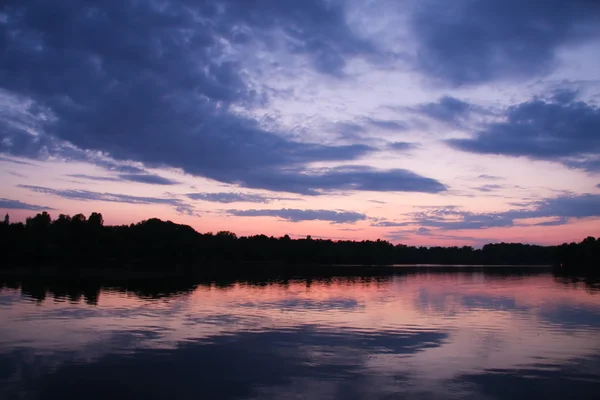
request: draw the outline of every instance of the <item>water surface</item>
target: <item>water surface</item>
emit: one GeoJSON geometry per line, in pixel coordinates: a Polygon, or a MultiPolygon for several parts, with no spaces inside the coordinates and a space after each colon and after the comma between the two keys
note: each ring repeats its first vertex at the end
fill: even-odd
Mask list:
{"type": "Polygon", "coordinates": [[[380,276],[248,281],[203,282],[163,280],[107,283],[78,281],[0,278],[0,399],[105,399],[112,398],[181,399],[526,399],[598,398],[600,391],[600,290],[594,285],[553,277],[549,270],[510,271],[489,269],[455,270],[424,268],[380,276]]]}

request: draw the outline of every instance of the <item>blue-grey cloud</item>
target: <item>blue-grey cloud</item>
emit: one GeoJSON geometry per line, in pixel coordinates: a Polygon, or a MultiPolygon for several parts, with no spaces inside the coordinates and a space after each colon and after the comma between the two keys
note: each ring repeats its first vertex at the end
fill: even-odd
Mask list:
{"type": "Polygon", "coordinates": [[[408,142],[392,142],[387,146],[391,149],[397,151],[407,151],[412,150],[418,147],[416,144],[408,142]]]}
{"type": "Polygon", "coordinates": [[[449,96],[445,96],[434,102],[424,103],[413,108],[413,110],[420,114],[439,121],[450,124],[457,125],[466,120],[470,116],[472,112],[478,109],[476,106],[462,100],[449,96]]]}
{"type": "Polygon", "coordinates": [[[416,2],[417,8],[411,17],[411,26],[418,48],[417,68],[434,79],[454,86],[506,79],[525,79],[546,74],[552,71],[556,65],[557,49],[565,45],[582,43],[589,39],[598,38],[600,34],[600,2],[593,0],[556,0],[534,1],[508,0],[424,0],[416,2]]]}
{"type": "Polygon", "coordinates": [[[504,180],[505,178],[500,177],[487,174],[482,174],[478,176],[477,179],[488,180],[504,180]]]}
{"type": "Polygon", "coordinates": [[[367,219],[366,215],[361,213],[344,211],[322,210],[281,209],[279,210],[228,210],[229,215],[249,217],[277,217],[287,220],[291,222],[310,221],[314,220],[329,221],[333,223],[353,223],[367,219]]]}
{"type": "Polygon", "coordinates": [[[479,187],[476,187],[475,190],[482,192],[491,192],[504,188],[504,186],[503,185],[493,184],[486,184],[488,185],[483,185],[479,187]]]}
{"type": "Polygon", "coordinates": [[[120,181],[120,179],[115,177],[102,176],[98,176],[85,174],[67,174],[66,176],[73,178],[90,180],[94,181],[109,182],[116,182],[120,181]]]}
{"type": "Polygon", "coordinates": [[[567,166],[581,168],[591,171],[600,171],[600,109],[594,105],[580,101],[564,102],[564,97],[554,95],[550,100],[537,98],[508,108],[505,122],[492,122],[470,139],[452,139],[447,141],[452,147],[468,152],[514,156],[521,156],[536,159],[561,162],[567,166]]]}
{"type": "Polygon", "coordinates": [[[121,180],[147,184],[158,185],[175,185],[180,183],[180,182],[159,176],[154,174],[150,174],[146,173],[147,174],[122,174],[118,176],[121,180]]]}
{"type": "Polygon", "coordinates": [[[67,176],[74,178],[91,180],[93,181],[116,182],[128,181],[147,184],[160,185],[175,185],[180,183],[180,182],[159,176],[154,174],[144,173],[132,173],[128,174],[120,174],[116,177],[90,175],[86,174],[68,174],[67,176]]]}
{"type": "Polygon", "coordinates": [[[41,193],[55,196],[70,200],[87,201],[96,201],[144,205],[157,204],[168,205],[174,207],[179,213],[183,213],[193,215],[194,211],[193,207],[179,199],[175,198],[144,197],[110,193],[106,193],[83,190],[57,189],[28,185],[18,185],[18,187],[30,190],[37,193],[41,193]]]}
{"type": "Polygon", "coordinates": [[[54,209],[46,206],[33,205],[21,202],[22,201],[8,199],[4,198],[0,198],[0,209],[13,209],[33,211],[49,211],[54,209]]]}
{"type": "Polygon", "coordinates": [[[193,200],[198,200],[228,204],[237,202],[256,203],[261,203],[265,204],[280,200],[300,200],[297,198],[273,197],[256,194],[240,193],[231,193],[224,192],[220,193],[191,193],[187,194],[187,197],[193,200]]]}
{"type": "Polygon", "coordinates": [[[413,224],[413,222],[412,221],[408,222],[404,222],[386,221],[379,221],[372,223],[371,226],[378,227],[403,227],[408,226],[413,224]]]}
{"type": "Polygon", "coordinates": [[[600,189],[600,184],[599,184],[595,186],[597,187],[596,188],[600,189]]]}
{"type": "Polygon", "coordinates": [[[403,121],[393,120],[387,120],[371,118],[363,118],[362,122],[368,125],[382,129],[392,131],[405,131],[410,129],[410,125],[403,121]]]}
{"type": "Polygon", "coordinates": [[[424,177],[404,169],[379,170],[365,166],[346,166],[316,171],[295,171],[291,170],[278,172],[268,171],[255,171],[247,174],[244,181],[236,180],[231,180],[230,183],[240,183],[247,187],[292,192],[309,195],[318,195],[328,191],[338,190],[357,191],[404,192],[414,192],[437,193],[447,190],[446,186],[434,179],[424,177]]]}
{"type": "Polygon", "coordinates": [[[419,227],[415,233],[416,235],[425,236],[430,236],[432,233],[431,229],[423,227],[419,227]]]}
{"type": "Polygon", "coordinates": [[[271,0],[241,2],[232,0],[194,2],[190,1],[170,2],[166,8],[155,3],[111,0],[101,3],[83,0],[57,3],[40,1],[22,2],[10,0],[5,9],[6,21],[0,25],[0,38],[7,44],[0,53],[0,88],[32,101],[26,114],[33,118],[42,133],[34,137],[14,123],[2,130],[3,139],[0,151],[32,158],[47,149],[60,150],[64,141],[86,150],[101,151],[119,161],[130,160],[150,165],[176,167],[194,175],[245,185],[249,174],[277,172],[292,166],[298,168],[315,161],[353,160],[374,149],[363,145],[331,146],[291,141],[276,132],[265,131],[256,123],[229,110],[232,105],[250,106],[265,101],[246,80],[237,61],[223,61],[227,45],[242,46],[249,40],[275,45],[275,36],[287,41],[288,51],[309,56],[318,70],[325,73],[338,74],[345,63],[344,58],[372,52],[372,46],[354,34],[346,23],[343,10],[338,4],[312,0],[303,2],[271,0]],[[206,20],[198,21],[196,15],[202,15],[206,20]]]}
{"type": "MultiPolygon", "coordinates": [[[[316,189],[334,189],[344,183],[334,181],[339,175],[310,178],[311,183],[298,183],[307,181],[305,167],[312,162],[354,160],[376,149],[363,145],[332,146],[288,140],[281,132],[264,130],[257,122],[234,111],[232,106],[248,108],[268,100],[246,76],[239,60],[229,58],[231,46],[243,49],[246,43],[260,42],[267,47],[284,41],[288,52],[309,56],[318,72],[341,75],[347,57],[372,55],[374,47],[359,37],[348,27],[340,4],[314,0],[192,1],[184,0],[162,3],[108,0],[99,4],[90,0],[55,2],[9,0],[5,7],[5,21],[0,26],[0,42],[5,43],[0,49],[0,85],[6,92],[26,99],[30,106],[24,111],[39,134],[32,136],[20,123],[2,121],[0,152],[33,158],[41,154],[72,154],[72,147],[109,156],[117,162],[132,161],[155,167],[169,166],[181,169],[187,173],[248,187],[271,188],[276,180],[278,189],[303,193],[316,189]],[[282,178],[291,177],[295,184],[285,185],[282,178]]],[[[396,185],[419,191],[414,174],[396,185]]],[[[402,127],[399,122],[373,120],[372,124],[389,129],[402,127]]],[[[443,186],[431,180],[422,180],[424,191],[440,190],[443,186]]],[[[378,181],[389,179],[390,172],[374,172],[370,174],[378,181]]]]}

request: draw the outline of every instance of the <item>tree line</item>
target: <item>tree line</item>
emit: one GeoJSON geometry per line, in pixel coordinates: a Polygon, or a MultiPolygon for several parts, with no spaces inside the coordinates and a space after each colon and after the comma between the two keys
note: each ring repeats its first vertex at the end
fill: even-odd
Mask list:
{"type": "Polygon", "coordinates": [[[589,237],[578,243],[565,244],[558,246],[544,246],[515,243],[486,244],[480,250],[469,246],[435,247],[417,247],[400,244],[396,245],[384,240],[338,241],[310,238],[292,239],[287,235],[278,238],[261,235],[238,237],[233,232],[200,233],[189,226],[153,218],[135,224],[118,226],[105,226],[102,214],[94,212],[88,218],[82,214],[71,216],[62,214],[54,221],[46,211],[26,219],[25,223],[10,223],[8,215],[0,226],[0,245],[2,264],[6,266],[113,267],[148,268],[153,267],[245,270],[251,272],[260,268],[271,267],[321,265],[457,264],[472,265],[555,265],[574,270],[589,270],[600,265],[600,239],[589,237]]]}

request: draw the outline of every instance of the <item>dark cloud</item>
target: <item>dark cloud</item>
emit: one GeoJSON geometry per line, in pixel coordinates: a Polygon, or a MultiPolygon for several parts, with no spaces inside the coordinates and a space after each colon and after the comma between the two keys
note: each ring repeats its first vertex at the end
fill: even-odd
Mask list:
{"type": "Polygon", "coordinates": [[[600,184],[599,184],[595,186],[597,187],[596,188],[600,189],[600,184]]]}
{"type": "Polygon", "coordinates": [[[532,226],[559,226],[564,225],[568,223],[568,219],[564,217],[559,217],[554,220],[541,222],[532,224],[532,226]]]}
{"type": "Polygon", "coordinates": [[[146,173],[137,174],[133,173],[131,174],[121,174],[116,177],[98,176],[83,174],[68,174],[67,176],[75,178],[91,180],[95,181],[114,182],[118,182],[127,181],[147,184],[160,185],[175,185],[180,183],[180,182],[168,179],[157,175],[146,173]]]}
{"type": "Polygon", "coordinates": [[[391,149],[397,151],[407,151],[412,150],[418,147],[416,144],[408,142],[392,142],[387,146],[391,149]]]}
{"type": "Polygon", "coordinates": [[[74,178],[90,180],[97,181],[112,182],[116,182],[120,181],[120,179],[115,177],[99,176],[90,175],[84,174],[67,174],[66,176],[74,178]]]}
{"type": "Polygon", "coordinates": [[[446,186],[436,180],[424,177],[403,169],[379,170],[365,166],[347,166],[315,171],[297,171],[291,170],[278,172],[268,171],[258,171],[247,174],[244,181],[231,179],[230,183],[235,183],[252,188],[262,188],[274,191],[284,191],[310,195],[316,195],[335,190],[360,191],[403,192],[415,192],[438,193],[447,190],[446,186]]]}
{"type": "Polygon", "coordinates": [[[265,204],[280,200],[300,200],[296,198],[270,197],[257,194],[237,193],[228,193],[224,192],[222,193],[191,193],[187,194],[187,197],[193,200],[199,200],[211,202],[224,203],[226,204],[239,202],[254,203],[261,203],[265,204]]]}
{"type": "MultiPolygon", "coordinates": [[[[303,192],[344,187],[344,182],[333,182],[341,175],[308,177],[303,169],[311,162],[354,160],[375,149],[363,145],[332,146],[291,141],[278,132],[266,131],[258,123],[235,112],[232,106],[248,108],[266,101],[259,88],[251,82],[239,60],[233,59],[231,47],[242,51],[246,43],[259,42],[266,46],[275,46],[282,40],[290,53],[307,55],[320,72],[337,75],[342,73],[346,58],[372,54],[372,45],[357,37],[347,25],[340,4],[314,0],[189,1],[185,0],[162,3],[109,0],[101,3],[85,0],[57,2],[9,0],[5,7],[6,20],[0,27],[0,85],[6,92],[26,99],[28,121],[39,132],[35,137],[20,123],[2,121],[0,152],[34,158],[43,153],[70,155],[75,151],[67,143],[89,152],[101,152],[118,162],[131,161],[154,167],[170,166],[188,173],[242,186],[303,192]],[[295,184],[285,185],[283,180],[291,177],[295,184]]],[[[406,173],[407,183],[397,171],[372,172],[369,176],[382,183],[394,175],[395,187],[408,187],[412,191],[441,191],[444,187],[437,182],[406,173]]],[[[373,120],[372,124],[389,129],[402,127],[399,122],[373,120]]],[[[123,173],[141,173],[140,168],[111,165],[123,173]]],[[[358,187],[371,186],[363,182],[358,187]]]]}
{"type": "Polygon", "coordinates": [[[180,182],[152,174],[122,174],[118,176],[121,180],[148,184],[157,185],[175,185],[180,183],[180,182]]]}
{"type": "Polygon", "coordinates": [[[0,209],[15,209],[33,211],[49,211],[54,209],[46,206],[33,205],[21,202],[22,201],[0,198],[0,209]]]}
{"type": "Polygon", "coordinates": [[[179,199],[173,198],[142,197],[138,196],[133,196],[121,194],[105,193],[82,190],[56,189],[27,185],[18,185],[18,187],[30,190],[39,193],[52,195],[71,200],[86,201],[96,201],[135,204],[143,205],[156,204],[168,205],[174,207],[179,213],[183,213],[193,215],[194,211],[193,207],[179,199]]]}
{"type": "Polygon", "coordinates": [[[370,118],[363,118],[363,122],[374,127],[386,130],[393,131],[405,131],[410,129],[410,127],[407,123],[403,121],[393,120],[386,120],[370,118]]]}
{"type": "Polygon", "coordinates": [[[579,101],[563,102],[564,97],[555,96],[547,100],[538,98],[507,108],[505,122],[492,122],[470,139],[452,139],[447,141],[452,147],[465,151],[477,153],[527,157],[540,160],[557,161],[571,167],[583,168],[589,171],[600,171],[600,109],[594,105],[579,101]]]}
{"type": "Polygon", "coordinates": [[[600,33],[600,2],[593,0],[556,0],[534,1],[510,0],[425,0],[416,2],[417,8],[411,18],[411,26],[418,45],[417,68],[435,80],[453,85],[474,84],[503,79],[526,79],[546,74],[552,71],[556,65],[556,51],[564,45],[581,43],[589,39],[598,37],[600,33]]]}
{"type": "Polygon", "coordinates": [[[237,216],[252,217],[278,217],[287,220],[291,222],[310,221],[314,220],[329,221],[336,224],[341,223],[354,223],[363,220],[367,218],[365,214],[344,211],[322,210],[279,209],[281,210],[228,210],[229,214],[237,216]]]}
{"type": "Polygon", "coordinates": [[[413,110],[420,114],[442,122],[454,125],[458,125],[469,117],[472,111],[477,110],[477,107],[466,102],[450,96],[444,96],[435,102],[425,103],[413,108],[413,110]]]}

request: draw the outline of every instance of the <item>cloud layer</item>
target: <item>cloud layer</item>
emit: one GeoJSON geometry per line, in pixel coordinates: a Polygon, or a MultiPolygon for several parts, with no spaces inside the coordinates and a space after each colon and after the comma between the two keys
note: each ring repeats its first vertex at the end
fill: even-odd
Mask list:
{"type": "MultiPolygon", "coordinates": [[[[283,49],[291,54],[309,57],[318,73],[341,75],[347,57],[367,57],[375,51],[373,46],[353,33],[346,23],[343,11],[338,4],[312,0],[303,2],[271,0],[243,2],[230,0],[194,2],[181,0],[168,2],[166,7],[150,2],[118,1],[95,2],[83,0],[57,3],[8,1],[5,22],[0,23],[0,37],[7,44],[0,53],[0,85],[12,102],[21,105],[8,110],[2,122],[0,151],[24,157],[35,157],[48,152],[61,156],[68,155],[66,142],[87,151],[100,151],[117,160],[137,161],[149,166],[166,166],[179,168],[190,174],[245,186],[307,193],[314,190],[343,188],[340,174],[307,178],[304,169],[307,164],[319,161],[349,161],[375,150],[360,144],[333,146],[288,140],[282,132],[266,131],[256,122],[235,112],[232,106],[249,108],[267,101],[261,88],[254,85],[243,72],[244,49],[259,45],[275,51],[279,39],[284,41],[283,49]],[[295,184],[285,186],[281,177],[291,177],[295,184]]],[[[426,179],[419,186],[416,175],[393,172],[371,173],[376,180],[386,180],[393,174],[396,181],[407,179],[407,184],[397,183],[393,190],[438,191],[442,186],[426,179]]],[[[145,183],[168,184],[172,182],[159,177],[124,175],[124,179],[145,183]]],[[[367,123],[385,129],[402,129],[401,122],[372,120],[367,123]]]]}

